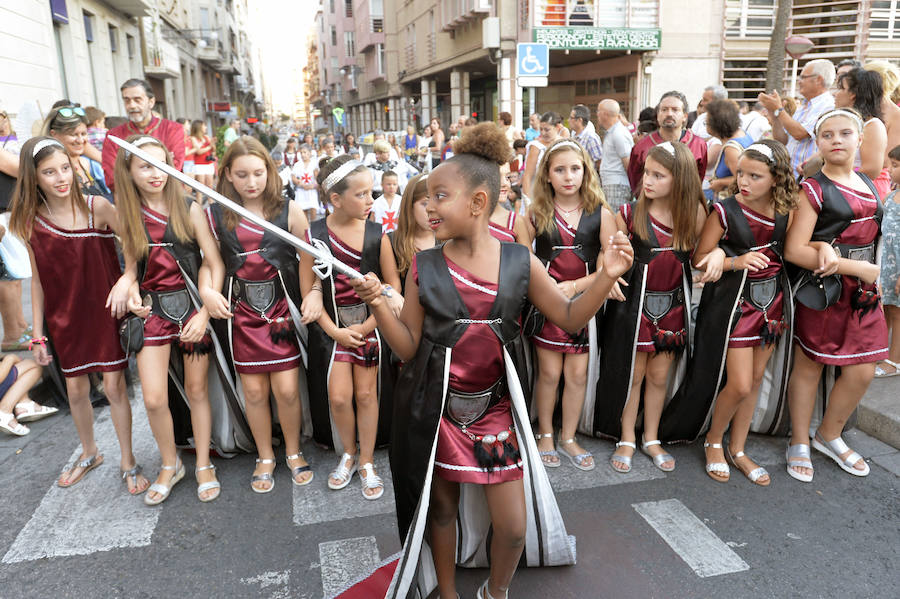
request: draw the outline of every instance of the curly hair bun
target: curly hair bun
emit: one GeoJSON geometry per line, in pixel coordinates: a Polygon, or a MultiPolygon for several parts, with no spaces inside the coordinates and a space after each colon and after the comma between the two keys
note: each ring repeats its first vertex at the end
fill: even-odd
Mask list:
{"type": "Polygon", "coordinates": [[[500,165],[506,164],[510,160],[511,152],[509,143],[503,131],[494,122],[486,122],[463,129],[459,139],[454,142],[453,149],[455,155],[466,154],[471,154],[500,165]]]}

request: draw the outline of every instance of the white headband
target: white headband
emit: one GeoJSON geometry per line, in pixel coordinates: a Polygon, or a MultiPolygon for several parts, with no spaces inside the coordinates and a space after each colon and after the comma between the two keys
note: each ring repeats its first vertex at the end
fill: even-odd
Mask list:
{"type": "Polygon", "coordinates": [[[58,146],[64,149],[64,146],[60,142],[55,139],[50,138],[46,138],[36,143],[33,149],[32,156],[34,159],[38,154],[38,153],[50,146],[58,146]]]}
{"type": "Polygon", "coordinates": [[[663,148],[665,150],[669,153],[674,157],[675,155],[675,149],[673,145],[670,141],[666,141],[662,143],[657,145],[657,147],[663,148]]]}
{"type": "Polygon", "coordinates": [[[327,193],[353,171],[362,166],[364,166],[362,162],[356,160],[352,160],[343,164],[339,167],[326,178],[322,184],[323,190],[327,193]]]}
{"type": "Polygon", "coordinates": [[[763,155],[769,162],[774,162],[774,155],[771,148],[765,144],[759,143],[754,143],[747,147],[744,152],[751,150],[755,151],[763,155]]]}
{"type": "Polygon", "coordinates": [[[562,147],[571,147],[579,151],[583,149],[581,145],[573,141],[569,140],[565,140],[556,144],[551,148],[555,150],[562,147]]]}
{"type": "MultiPolygon", "coordinates": [[[[161,141],[153,137],[149,136],[143,136],[131,142],[135,147],[140,147],[149,143],[154,143],[158,145],[162,145],[161,141]]],[[[132,153],[126,150],[125,155],[126,159],[131,159],[132,153]]]]}
{"type": "Polygon", "coordinates": [[[858,132],[862,132],[864,126],[862,121],[859,116],[847,110],[841,109],[836,109],[829,111],[820,116],[816,122],[813,133],[818,134],[819,129],[824,122],[828,119],[837,116],[843,116],[849,118],[854,121],[858,128],[858,132]]]}

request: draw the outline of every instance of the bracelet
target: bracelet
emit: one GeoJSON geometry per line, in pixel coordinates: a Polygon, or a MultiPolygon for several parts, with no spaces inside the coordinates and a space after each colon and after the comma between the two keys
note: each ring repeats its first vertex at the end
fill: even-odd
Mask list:
{"type": "Polygon", "coordinates": [[[734,271],[735,269],[735,257],[731,257],[731,271],[734,271]]]}
{"type": "Polygon", "coordinates": [[[319,291],[317,292],[323,293],[323,291],[321,287],[319,287],[313,286],[312,288],[311,286],[310,292],[315,291],[319,291]]]}
{"type": "Polygon", "coordinates": [[[28,351],[32,350],[33,347],[36,343],[46,348],[46,343],[49,339],[45,336],[35,338],[31,338],[28,343],[28,351]]]}

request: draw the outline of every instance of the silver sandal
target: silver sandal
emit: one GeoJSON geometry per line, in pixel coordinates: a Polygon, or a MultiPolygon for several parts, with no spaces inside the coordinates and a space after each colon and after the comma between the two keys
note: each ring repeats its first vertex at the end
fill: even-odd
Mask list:
{"type": "MultiPolygon", "coordinates": [[[[221,492],[221,483],[217,480],[198,484],[197,492],[198,498],[201,502],[210,502],[218,498],[221,492]],[[219,491],[206,498],[201,496],[204,492],[216,489],[219,491]]],[[[195,477],[200,471],[211,470],[215,473],[216,467],[211,464],[195,468],[195,477]]]]}
{"type": "Polygon", "coordinates": [[[661,441],[657,439],[656,440],[642,441],[642,451],[650,457],[657,468],[662,471],[667,472],[672,472],[675,468],[674,461],[675,463],[674,457],[668,453],[664,452],[655,456],[649,453],[648,448],[655,445],[661,445],[661,441]],[[674,464],[669,467],[664,467],[663,464],[667,462],[671,462],[674,464]]]}
{"type": "Polygon", "coordinates": [[[817,429],[812,441],[812,446],[822,453],[831,458],[840,467],[845,471],[855,476],[862,477],[867,476],[870,472],[869,466],[859,453],[851,450],[840,436],[833,440],[829,441],[820,440],[821,438],[817,429]],[[854,467],[855,464],[861,460],[865,468],[861,470],[854,467]],[[850,455],[846,458],[841,459],[840,455],[850,451],[850,455]]]}
{"type": "Polygon", "coordinates": [[[350,454],[344,453],[337,467],[329,474],[328,487],[333,490],[340,490],[346,487],[349,483],[358,466],[355,462],[355,456],[351,456],[350,454]],[[348,468],[347,465],[353,459],[355,464],[348,468]],[[332,479],[338,480],[338,483],[333,483],[332,479]]]}
{"type": "MultiPolygon", "coordinates": [[[[632,456],[618,455],[614,453],[609,459],[610,465],[615,471],[623,474],[631,472],[632,467],[632,456]],[[615,466],[616,463],[625,465],[624,468],[619,468],[615,466]]],[[[633,451],[636,450],[636,445],[634,442],[620,441],[615,444],[616,448],[623,447],[630,447],[633,451]]]]}
{"type": "Polygon", "coordinates": [[[315,475],[309,464],[302,466],[292,467],[289,462],[289,460],[295,460],[303,457],[303,452],[296,453],[298,454],[286,456],[286,464],[289,469],[291,469],[291,474],[294,486],[304,486],[312,482],[315,475]],[[297,482],[296,476],[305,472],[311,472],[312,475],[306,480],[302,482],[297,482]]]}
{"type": "Polygon", "coordinates": [[[813,469],[813,465],[811,461],[810,446],[806,444],[797,444],[795,445],[789,445],[786,450],[787,473],[793,478],[802,482],[811,482],[813,479],[813,474],[803,474],[793,469],[797,467],[813,469]]]}
{"type": "Polygon", "coordinates": [[[160,504],[168,498],[174,485],[180,481],[185,475],[185,469],[183,464],[179,459],[174,466],[169,466],[165,465],[161,466],[161,470],[175,470],[174,475],[167,485],[162,483],[153,483],[148,489],[144,499],[145,504],[152,506],[160,504]],[[151,499],[149,492],[155,492],[160,496],[156,499],[151,499]]]}
{"type": "Polygon", "coordinates": [[[592,460],[588,466],[583,463],[589,458],[594,458],[591,452],[585,452],[575,455],[569,454],[569,452],[561,448],[564,445],[569,445],[575,443],[575,437],[565,440],[560,440],[560,445],[557,449],[567,457],[576,468],[583,471],[590,471],[594,469],[596,465],[595,461],[592,460]]]}
{"type": "MultiPolygon", "coordinates": [[[[273,475],[274,469],[273,467],[273,472],[267,472],[260,474],[251,476],[251,488],[255,493],[263,494],[271,492],[274,488],[275,480],[273,475]],[[259,489],[252,484],[256,482],[271,482],[271,485],[265,489],[259,489]]],[[[257,459],[254,461],[258,464],[274,464],[277,462],[273,459],[257,459]]]]}
{"type": "MultiPolygon", "coordinates": [[[[729,465],[725,462],[707,462],[705,468],[710,478],[718,482],[728,482],[730,478],[730,470],[729,465]],[[713,473],[719,473],[723,476],[717,476],[713,473]]],[[[706,441],[703,443],[704,450],[708,448],[721,449],[724,447],[721,443],[710,443],[706,441]]]]}
{"type": "MultiPolygon", "coordinates": [[[[542,462],[545,467],[554,468],[559,467],[561,463],[557,449],[552,449],[547,451],[539,451],[539,456],[542,462]],[[550,462],[543,459],[545,457],[556,457],[556,462],[550,462]]],[[[554,433],[550,433],[536,434],[534,435],[536,442],[543,438],[552,438],[554,433]]]]}
{"type": "MultiPolygon", "coordinates": [[[[121,471],[121,476],[127,487],[128,483],[128,478],[133,478],[135,486],[134,485],[135,490],[138,489],[138,481],[137,477],[142,473],[143,469],[140,464],[136,464],[132,469],[121,471]]],[[[149,484],[148,487],[142,490],[134,492],[128,491],[132,495],[139,495],[147,491],[149,487],[149,484]]]]}
{"type": "Polygon", "coordinates": [[[374,472],[374,467],[372,463],[367,463],[362,465],[359,471],[359,477],[361,481],[361,491],[364,498],[368,500],[376,500],[383,496],[384,492],[384,484],[382,478],[374,472]],[[380,489],[377,493],[370,495],[365,492],[369,489],[380,489]]]}

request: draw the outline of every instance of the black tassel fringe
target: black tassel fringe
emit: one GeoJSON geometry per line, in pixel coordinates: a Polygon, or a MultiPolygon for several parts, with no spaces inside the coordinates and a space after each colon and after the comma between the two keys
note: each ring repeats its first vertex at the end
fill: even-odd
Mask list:
{"type": "Polygon", "coordinates": [[[860,321],[868,313],[876,309],[881,299],[875,287],[868,288],[861,286],[851,295],[851,306],[856,312],[860,321]]]}

